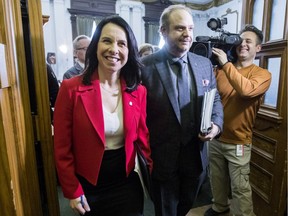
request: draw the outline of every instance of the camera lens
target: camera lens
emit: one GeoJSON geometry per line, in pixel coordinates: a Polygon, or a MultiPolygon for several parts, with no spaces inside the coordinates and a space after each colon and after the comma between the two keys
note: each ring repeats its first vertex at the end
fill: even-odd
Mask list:
{"type": "Polygon", "coordinates": [[[222,28],[226,23],[227,25],[227,18],[220,19],[218,18],[211,18],[207,23],[207,25],[210,29],[214,31],[218,29],[222,29],[222,28]]]}
{"type": "Polygon", "coordinates": [[[221,21],[219,24],[219,21],[217,19],[213,18],[211,18],[207,23],[207,25],[210,29],[214,31],[219,28],[221,27],[221,21]]]}
{"type": "Polygon", "coordinates": [[[225,42],[227,44],[237,45],[241,44],[242,40],[241,37],[240,37],[237,35],[229,35],[231,36],[226,36],[225,39],[224,43],[225,42]]]}

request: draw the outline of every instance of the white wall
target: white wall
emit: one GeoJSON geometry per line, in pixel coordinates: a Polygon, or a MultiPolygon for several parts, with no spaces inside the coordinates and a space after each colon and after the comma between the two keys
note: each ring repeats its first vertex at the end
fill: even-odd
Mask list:
{"type": "Polygon", "coordinates": [[[219,34],[209,28],[208,29],[207,23],[209,19],[214,18],[222,18],[226,17],[228,21],[227,25],[224,25],[223,29],[231,33],[238,33],[240,29],[241,24],[242,4],[242,0],[234,0],[230,2],[225,4],[218,7],[214,7],[206,11],[196,11],[194,10],[192,11],[193,15],[194,25],[195,23],[194,37],[199,36],[218,36],[219,34]],[[227,14],[227,10],[229,10],[234,13],[228,14],[227,14]]]}
{"type": "Polygon", "coordinates": [[[134,1],[124,0],[117,0],[115,7],[117,7],[115,9],[116,13],[120,15],[129,24],[135,35],[138,44],[141,44],[145,42],[145,35],[144,20],[141,18],[145,16],[145,7],[143,3],[134,1]]]}
{"type": "Polygon", "coordinates": [[[72,28],[70,19],[70,15],[67,8],[70,8],[70,0],[56,0],[52,1],[46,0],[41,0],[42,4],[42,14],[50,16],[49,22],[45,24],[43,28],[44,34],[44,43],[46,55],[47,55],[47,52],[54,52],[56,55],[56,65],[51,65],[58,79],[62,80],[63,75],[67,69],[74,65],[73,64],[72,28]]]}

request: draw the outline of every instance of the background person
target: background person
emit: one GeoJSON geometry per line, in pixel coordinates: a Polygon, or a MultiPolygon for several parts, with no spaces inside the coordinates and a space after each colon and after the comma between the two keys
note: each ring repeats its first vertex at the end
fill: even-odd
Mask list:
{"type": "Polygon", "coordinates": [[[224,213],[229,212],[229,205],[228,196],[231,189],[232,195],[232,204],[231,208],[233,215],[249,216],[253,215],[252,191],[249,181],[253,128],[257,112],[258,112],[264,93],[268,90],[271,82],[271,75],[268,71],[253,64],[257,52],[261,51],[261,45],[263,38],[262,32],[253,25],[247,25],[240,33],[243,42],[235,49],[238,57],[237,62],[233,64],[228,62],[226,53],[220,49],[214,48],[212,52],[217,58],[222,67],[217,69],[216,74],[219,92],[221,97],[224,108],[224,120],[223,131],[219,139],[211,141],[209,146],[210,170],[210,177],[213,199],[213,203],[212,207],[206,211],[205,216],[219,215],[224,213]]]}
{"type": "Polygon", "coordinates": [[[219,94],[217,92],[214,102],[212,118],[213,123],[211,132],[207,135],[198,137],[201,119],[201,109],[204,92],[216,87],[216,81],[213,72],[213,68],[210,59],[188,52],[193,42],[193,35],[194,23],[192,17],[191,10],[183,5],[173,5],[166,8],[163,12],[160,18],[160,31],[165,41],[164,47],[160,50],[142,59],[144,66],[142,69],[142,83],[146,86],[148,94],[147,99],[147,124],[150,134],[150,139],[153,162],[154,166],[152,176],[154,191],[154,198],[155,212],[157,216],[185,216],[191,208],[196,198],[200,188],[206,176],[206,168],[208,164],[207,157],[207,149],[205,141],[213,139],[221,130],[223,121],[223,110],[219,94]],[[181,61],[187,72],[183,80],[179,72],[179,68],[176,64],[181,61]],[[179,83],[185,79],[189,83],[179,83]],[[180,90],[187,88],[184,92],[180,90]],[[185,99],[184,104],[181,103],[185,99]]]}
{"type": "Polygon", "coordinates": [[[152,54],[154,50],[153,47],[153,45],[148,43],[145,43],[139,46],[139,50],[138,52],[140,57],[142,57],[152,54]]]}
{"type": "Polygon", "coordinates": [[[82,214],[94,216],[135,216],[142,215],[144,201],[143,190],[138,175],[134,170],[135,166],[135,154],[134,141],[138,142],[152,170],[152,161],[150,157],[149,136],[146,124],[146,89],[140,83],[139,65],[137,44],[134,34],[125,20],[118,16],[111,16],[102,20],[98,25],[87,51],[86,61],[87,66],[83,74],[62,82],[56,103],[54,116],[55,134],[55,159],[60,182],[65,197],[69,199],[71,208],[82,214]]]}
{"type": "Polygon", "coordinates": [[[54,108],[56,100],[59,90],[59,86],[57,78],[51,66],[47,63],[46,64],[47,74],[48,84],[48,88],[49,96],[50,108],[51,122],[53,125],[53,118],[54,108]]]}
{"type": "Polygon", "coordinates": [[[49,52],[48,51],[46,59],[47,63],[51,66],[51,64],[56,64],[56,57],[55,53],[49,52]]]}
{"type": "Polygon", "coordinates": [[[86,51],[88,47],[90,42],[90,38],[88,36],[84,35],[78,35],[73,41],[73,52],[75,60],[75,62],[74,66],[69,69],[65,72],[63,76],[63,80],[66,79],[70,79],[70,78],[75,76],[81,74],[85,66],[85,59],[86,51]]]}

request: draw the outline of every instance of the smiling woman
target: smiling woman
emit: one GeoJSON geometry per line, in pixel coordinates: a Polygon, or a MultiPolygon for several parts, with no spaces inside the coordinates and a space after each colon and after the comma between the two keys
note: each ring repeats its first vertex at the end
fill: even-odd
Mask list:
{"type": "Polygon", "coordinates": [[[143,214],[144,202],[143,189],[138,175],[135,171],[135,157],[136,153],[133,143],[137,141],[148,163],[150,173],[152,169],[152,160],[150,156],[151,151],[148,139],[148,129],[146,125],[146,90],[140,83],[140,62],[138,58],[136,39],[132,30],[124,19],[117,15],[107,17],[99,23],[86,52],[86,67],[81,75],[63,81],[60,88],[55,107],[54,124],[54,148],[56,165],[61,186],[64,196],[69,199],[71,208],[75,211],[87,215],[112,216],[116,215],[123,216],[139,216],[143,214]]]}

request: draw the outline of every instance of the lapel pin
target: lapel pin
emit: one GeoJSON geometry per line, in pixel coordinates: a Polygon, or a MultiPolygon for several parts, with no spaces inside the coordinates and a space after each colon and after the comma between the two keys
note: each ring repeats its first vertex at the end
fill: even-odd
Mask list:
{"type": "Polygon", "coordinates": [[[130,100],[129,105],[132,106],[132,102],[130,100]]]}
{"type": "Polygon", "coordinates": [[[202,82],[203,86],[208,86],[209,84],[209,80],[207,79],[203,79],[202,82]]]}

